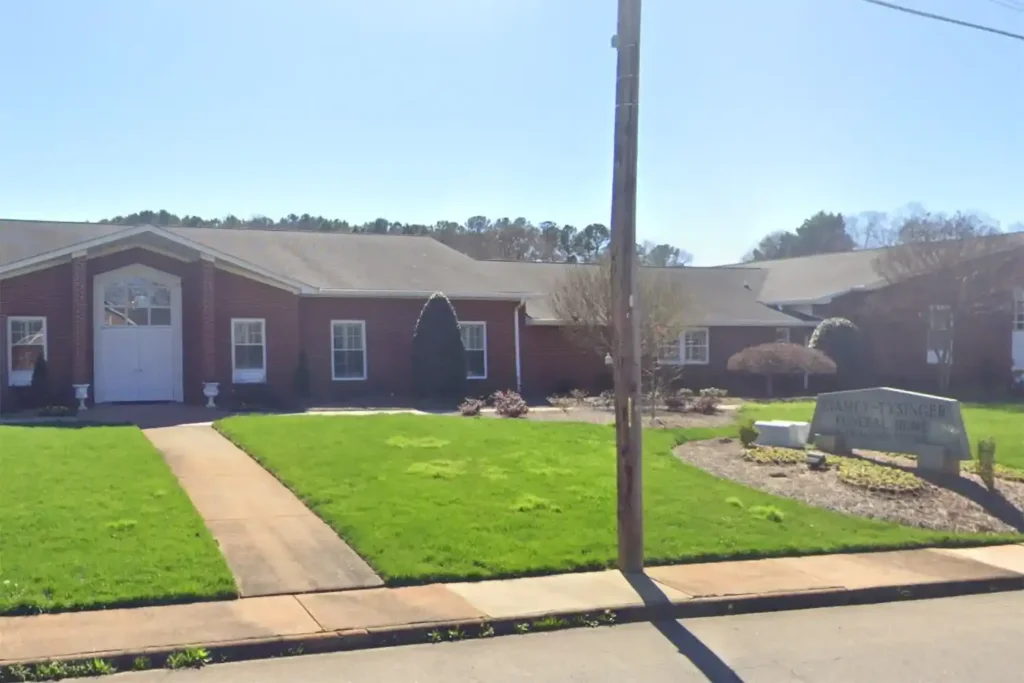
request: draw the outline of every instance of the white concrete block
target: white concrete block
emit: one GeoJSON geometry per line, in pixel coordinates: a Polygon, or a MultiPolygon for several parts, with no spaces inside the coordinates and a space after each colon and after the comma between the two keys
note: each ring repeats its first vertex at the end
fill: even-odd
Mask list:
{"type": "Polygon", "coordinates": [[[810,424],[806,422],[773,420],[755,422],[755,427],[758,432],[757,445],[791,448],[803,448],[808,440],[810,432],[810,424]]]}

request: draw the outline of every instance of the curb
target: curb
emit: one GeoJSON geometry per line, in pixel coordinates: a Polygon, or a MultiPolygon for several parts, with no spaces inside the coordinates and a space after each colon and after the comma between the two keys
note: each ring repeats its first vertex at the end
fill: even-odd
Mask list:
{"type": "Polygon", "coordinates": [[[0,681],[6,680],[4,668],[14,665],[30,666],[53,661],[74,662],[99,658],[108,660],[121,672],[131,671],[136,657],[147,657],[154,668],[164,668],[168,655],[190,648],[203,647],[209,651],[213,663],[339,652],[519,634],[522,623],[532,626],[526,633],[548,632],[572,628],[631,623],[884,603],[1024,590],[1024,576],[857,589],[834,588],[784,593],[706,597],[678,603],[665,602],[609,608],[603,611],[558,611],[513,618],[490,619],[482,618],[348,630],[210,643],[194,643],[171,647],[140,648],[136,650],[91,652],[46,659],[4,661],[0,667],[0,681]],[[439,639],[430,638],[435,631],[441,635],[439,639]]]}

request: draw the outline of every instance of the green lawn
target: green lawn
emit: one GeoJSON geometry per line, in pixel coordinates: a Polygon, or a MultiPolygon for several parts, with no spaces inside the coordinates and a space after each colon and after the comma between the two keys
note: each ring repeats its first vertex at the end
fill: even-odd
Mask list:
{"type": "Polygon", "coordinates": [[[236,597],[235,583],[212,537],[158,452],[135,427],[56,428],[0,426],[0,614],[64,610],[236,597]]]}
{"type": "MultiPolygon", "coordinates": [[[[994,437],[997,443],[997,462],[1012,468],[1024,469],[1024,404],[964,404],[962,410],[965,424],[972,447],[976,451],[977,442],[983,438],[994,437]]],[[[814,401],[795,402],[763,403],[747,403],[741,410],[741,415],[756,420],[774,419],[810,421],[813,415],[814,401]]]]}
{"type": "MultiPolygon", "coordinates": [[[[380,415],[363,417],[241,416],[224,419],[217,427],[283,480],[392,584],[557,572],[610,566],[616,557],[614,430],[609,426],[436,416],[380,415]]],[[[649,563],[793,554],[978,541],[980,537],[958,537],[845,516],[765,494],[715,477],[676,459],[670,451],[679,438],[709,438],[724,432],[698,429],[673,432],[652,430],[645,433],[646,548],[649,563]]]]}

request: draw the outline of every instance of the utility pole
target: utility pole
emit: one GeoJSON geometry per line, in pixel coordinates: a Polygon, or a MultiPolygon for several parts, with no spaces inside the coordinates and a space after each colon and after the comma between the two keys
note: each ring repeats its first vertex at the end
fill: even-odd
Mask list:
{"type": "Polygon", "coordinates": [[[617,51],[617,73],[614,142],[614,161],[611,228],[611,279],[614,335],[613,362],[617,459],[618,568],[624,573],[643,572],[643,514],[642,491],[642,425],[640,419],[640,345],[639,320],[635,310],[636,272],[636,213],[639,76],[639,55],[641,0],[618,0],[618,23],[613,45],[617,51]]]}

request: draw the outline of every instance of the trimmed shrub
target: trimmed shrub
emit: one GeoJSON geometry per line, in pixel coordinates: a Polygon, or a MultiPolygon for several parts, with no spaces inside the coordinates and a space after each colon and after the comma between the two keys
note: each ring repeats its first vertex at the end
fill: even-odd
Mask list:
{"type": "Polygon", "coordinates": [[[308,358],[306,353],[303,349],[300,353],[297,365],[293,375],[293,391],[296,397],[302,399],[307,399],[311,396],[310,373],[308,358]]]}
{"type": "Polygon", "coordinates": [[[572,398],[563,396],[553,395],[547,399],[552,406],[558,408],[567,414],[573,408],[577,405],[576,401],[572,398]]]}
{"type": "Polygon", "coordinates": [[[749,419],[740,426],[738,434],[740,441],[745,448],[751,448],[759,435],[759,433],[756,429],[753,421],[749,419]]]}
{"type": "Polygon", "coordinates": [[[836,363],[824,353],[818,350],[797,344],[783,343],[770,343],[750,347],[735,354],[728,360],[727,367],[728,371],[760,375],[766,377],[766,389],[769,396],[773,394],[772,378],[776,375],[812,374],[834,374],[836,370],[836,363]]]}
{"type": "Polygon", "coordinates": [[[995,489],[996,467],[996,441],[992,438],[988,438],[980,441],[978,445],[978,462],[977,471],[979,476],[990,491],[995,489]]]}
{"type": "Polygon", "coordinates": [[[865,342],[859,327],[846,318],[830,318],[821,322],[814,331],[808,343],[808,347],[822,352],[835,362],[837,383],[840,389],[855,388],[868,385],[867,375],[869,370],[868,355],[865,342]]]}
{"type": "Polygon", "coordinates": [[[728,392],[724,389],[712,388],[701,389],[698,396],[693,402],[691,407],[691,411],[703,414],[714,414],[718,409],[723,399],[727,396],[728,392]]]}
{"type": "Polygon", "coordinates": [[[513,418],[518,418],[526,415],[529,411],[529,407],[521,396],[515,391],[508,390],[496,392],[493,397],[493,401],[496,412],[499,416],[513,418]]]}
{"type": "Polygon", "coordinates": [[[47,407],[51,402],[52,395],[51,394],[49,370],[47,360],[40,354],[35,362],[31,379],[31,399],[34,407],[39,408],[47,407]]]}
{"type": "Polygon", "coordinates": [[[480,415],[481,411],[485,404],[485,402],[476,398],[467,398],[458,406],[459,413],[463,416],[471,417],[480,415]]]}
{"type": "Polygon", "coordinates": [[[449,300],[442,293],[436,293],[427,300],[422,309],[414,331],[412,346],[412,365],[414,393],[417,397],[450,401],[460,401],[465,395],[467,369],[466,358],[457,316],[449,300]]]}

